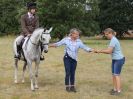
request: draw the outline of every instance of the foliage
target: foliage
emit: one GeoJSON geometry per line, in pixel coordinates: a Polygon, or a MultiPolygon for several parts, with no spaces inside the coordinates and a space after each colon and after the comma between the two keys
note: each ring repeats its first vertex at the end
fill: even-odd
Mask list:
{"type": "MultiPolygon", "coordinates": [[[[82,30],[84,35],[85,35],[89,36],[99,32],[99,28],[98,24],[95,19],[96,15],[98,15],[98,4],[97,0],[93,0],[93,3],[90,3],[89,6],[93,9],[88,12],[85,10],[85,6],[86,2],[85,0],[37,0],[33,0],[37,2],[38,10],[37,14],[38,12],[40,19],[40,26],[46,27],[48,28],[51,26],[55,27],[54,28],[52,36],[56,38],[62,39],[64,36],[68,34],[70,29],[73,28],[78,28],[82,30]]],[[[8,33],[18,33],[21,31],[19,30],[20,24],[20,17],[23,13],[27,11],[25,6],[27,1],[28,2],[32,0],[3,0],[1,1],[0,2],[0,9],[1,7],[0,16],[1,16],[0,23],[0,28],[1,28],[0,32],[5,34],[8,33]]],[[[90,0],[88,1],[91,2],[90,0]]]]}
{"type": "Polygon", "coordinates": [[[117,35],[122,36],[123,33],[129,29],[133,29],[133,12],[132,14],[133,8],[133,1],[131,0],[101,0],[101,3],[99,4],[100,10],[99,21],[101,30],[106,29],[104,28],[110,27],[114,29],[120,34],[117,35]]]}
{"type": "MultiPolygon", "coordinates": [[[[41,21],[41,25],[45,27],[48,27],[53,26],[54,28],[53,36],[56,37],[58,37],[60,39],[64,38],[62,37],[68,34],[70,29],[76,27],[74,28],[78,28],[82,30],[84,35],[90,36],[88,35],[95,35],[92,33],[96,33],[98,29],[99,29],[96,21],[95,20],[96,13],[98,12],[97,9],[93,9],[93,10],[87,13],[85,9],[85,0],[39,0],[39,13],[41,21]]],[[[92,7],[95,7],[95,5],[93,6],[92,4],[92,7]]]]}
{"type": "Polygon", "coordinates": [[[52,26],[54,29],[52,33],[52,37],[62,39],[64,36],[68,34],[70,29],[73,28],[78,28],[82,31],[84,36],[89,36],[97,34],[104,29],[108,27],[111,27],[119,33],[118,36],[122,36],[123,33],[129,29],[133,29],[133,12],[132,14],[133,8],[133,1],[131,0],[0,0],[0,34],[19,33],[20,31],[20,16],[27,11],[26,4],[28,2],[32,1],[37,3],[38,8],[37,12],[40,18],[40,26],[48,28],[52,26]],[[87,9],[85,8],[88,7],[87,9]]]}
{"type": "Polygon", "coordinates": [[[17,29],[16,25],[18,24],[15,16],[17,15],[16,6],[13,5],[16,4],[16,1],[12,0],[1,0],[0,3],[0,10],[1,8],[0,13],[0,32],[3,33],[9,33],[9,31],[12,32],[10,31],[15,31],[17,29]]]}
{"type": "Polygon", "coordinates": [[[24,0],[0,0],[0,10],[1,8],[0,13],[0,34],[6,35],[4,34],[10,34],[15,33],[15,34],[20,32],[19,28],[20,20],[19,22],[21,14],[25,12],[25,6],[26,4],[24,0]]]}
{"type": "Polygon", "coordinates": [[[104,29],[108,27],[111,27],[119,33],[118,36],[122,36],[123,33],[129,29],[133,29],[133,12],[132,14],[133,8],[133,1],[131,0],[1,0],[0,3],[0,34],[4,34],[14,33],[16,34],[20,32],[20,16],[27,11],[26,4],[27,2],[32,1],[36,2],[38,8],[37,12],[39,16],[40,22],[40,26],[48,28],[52,26],[54,29],[52,33],[52,37],[62,39],[64,36],[68,34],[70,29],[73,28],[79,28],[83,33],[83,35],[87,36],[91,36],[97,34],[104,29]],[[86,6],[88,6],[90,10],[86,10],[86,6]]]}

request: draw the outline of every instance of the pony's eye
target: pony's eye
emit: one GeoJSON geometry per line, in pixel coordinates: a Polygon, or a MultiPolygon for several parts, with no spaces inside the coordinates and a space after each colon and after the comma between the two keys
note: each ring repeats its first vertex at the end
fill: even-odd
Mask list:
{"type": "Polygon", "coordinates": [[[46,38],[42,38],[43,42],[45,39],[46,38]]]}
{"type": "Polygon", "coordinates": [[[45,38],[41,38],[42,41],[45,41],[45,38]]]}

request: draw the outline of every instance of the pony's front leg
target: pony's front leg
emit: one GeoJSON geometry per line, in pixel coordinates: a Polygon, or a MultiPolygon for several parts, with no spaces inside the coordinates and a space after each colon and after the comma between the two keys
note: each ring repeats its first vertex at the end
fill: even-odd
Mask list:
{"type": "Polygon", "coordinates": [[[38,89],[39,87],[38,86],[38,82],[37,77],[38,79],[38,75],[39,63],[41,62],[35,62],[35,88],[38,89]]]}
{"type": "Polygon", "coordinates": [[[25,74],[27,62],[25,61],[23,68],[22,81],[23,84],[25,82],[24,77],[25,79],[25,74]]]}
{"type": "Polygon", "coordinates": [[[34,79],[33,81],[34,78],[32,70],[32,62],[28,62],[27,60],[27,63],[30,75],[31,85],[31,90],[34,91],[35,90],[34,85],[34,79]]]}
{"type": "Polygon", "coordinates": [[[14,59],[14,70],[15,68],[14,77],[14,83],[18,83],[17,77],[18,67],[18,59],[14,59]]]}

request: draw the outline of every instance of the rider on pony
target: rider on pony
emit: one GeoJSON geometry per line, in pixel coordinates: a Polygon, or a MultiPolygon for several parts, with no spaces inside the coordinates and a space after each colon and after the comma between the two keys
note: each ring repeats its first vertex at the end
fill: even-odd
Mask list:
{"type": "MultiPolygon", "coordinates": [[[[20,35],[18,40],[17,41],[17,49],[18,55],[17,55],[14,57],[20,59],[22,50],[22,46],[25,39],[24,38],[28,36],[29,37],[30,37],[32,33],[33,33],[35,29],[39,28],[39,18],[36,14],[36,3],[34,2],[30,2],[28,3],[27,4],[27,9],[28,9],[27,13],[21,16],[21,27],[22,31],[21,35],[20,35]]],[[[41,55],[40,60],[44,60],[44,56],[41,55]]],[[[41,50],[42,52],[43,48],[41,45],[41,50]]]]}

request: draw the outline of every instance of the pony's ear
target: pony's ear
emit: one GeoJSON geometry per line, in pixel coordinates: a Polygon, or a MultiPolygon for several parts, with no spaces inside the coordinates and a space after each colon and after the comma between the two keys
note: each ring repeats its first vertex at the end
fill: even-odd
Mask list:
{"type": "Polygon", "coordinates": [[[46,33],[50,33],[52,31],[53,27],[52,26],[49,30],[45,29],[47,30],[44,29],[45,34],[46,33]]]}
{"type": "Polygon", "coordinates": [[[54,28],[52,27],[51,27],[48,31],[49,34],[52,30],[54,28]]]}
{"type": "Polygon", "coordinates": [[[44,30],[44,32],[48,29],[46,28],[47,27],[43,28],[44,30]]]}

